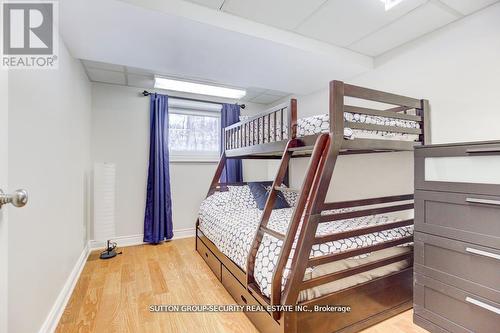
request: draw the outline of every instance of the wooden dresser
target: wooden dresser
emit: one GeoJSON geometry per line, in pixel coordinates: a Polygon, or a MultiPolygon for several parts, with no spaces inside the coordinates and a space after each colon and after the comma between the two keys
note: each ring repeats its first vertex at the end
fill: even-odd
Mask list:
{"type": "Polygon", "coordinates": [[[414,297],[414,323],[432,332],[500,332],[500,141],[459,144],[421,146],[415,149],[415,222],[414,297]]]}

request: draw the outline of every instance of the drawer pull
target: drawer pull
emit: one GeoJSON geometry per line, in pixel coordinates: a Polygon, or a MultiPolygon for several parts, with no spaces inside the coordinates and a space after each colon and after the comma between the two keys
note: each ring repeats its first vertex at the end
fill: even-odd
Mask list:
{"type": "Polygon", "coordinates": [[[205,255],[208,259],[208,254],[209,253],[205,252],[205,255]]]}
{"type": "Polygon", "coordinates": [[[473,298],[467,296],[465,299],[466,302],[470,303],[485,309],[500,315],[500,309],[496,307],[483,302],[473,298]]]}
{"type": "Polygon", "coordinates": [[[475,254],[492,258],[499,260],[500,260],[500,255],[498,254],[493,253],[477,249],[468,247],[464,250],[467,252],[469,252],[475,254]]]}
{"type": "Polygon", "coordinates": [[[466,149],[466,153],[472,154],[477,153],[475,154],[486,153],[500,153],[500,147],[488,147],[484,148],[472,148],[466,149]]]}
{"type": "Polygon", "coordinates": [[[489,205],[493,205],[500,206],[500,200],[481,199],[479,198],[466,198],[466,202],[471,203],[484,204],[489,205]]]}
{"type": "Polygon", "coordinates": [[[247,302],[246,298],[242,295],[240,295],[242,301],[246,304],[247,304],[247,302]]]}

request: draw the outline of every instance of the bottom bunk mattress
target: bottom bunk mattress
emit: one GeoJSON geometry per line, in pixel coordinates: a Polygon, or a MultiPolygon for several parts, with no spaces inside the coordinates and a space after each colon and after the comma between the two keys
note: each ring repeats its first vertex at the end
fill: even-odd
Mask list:
{"type": "MultiPolygon", "coordinates": [[[[199,228],[207,238],[211,240],[218,249],[242,269],[246,271],[247,258],[263,212],[255,206],[248,186],[230,186],[228,192],[217,192],[206,199],[201,205],[199,215],[199,228]]],[[[310,257],[317,257],[376,244],[382,242],[406,237],[413,235],[413,226],[406,226],[316,245],[313,246],[310,257]]],[[[299,296],[299,301],[312,299],[399,271],[409,266],[408,260],[403,260],[398,262],[362,273],[302,291],[299,296]]],[[[270,297],[273,272],[279,256],[283,242],[269,235],[265,234],[256,256],[254,274],[256,282],[265,296],[270,297]]],[[[410,243],[390,248],[306,269],[304,280],[310,279],[392,256],[411,251],[410,243]]],[[[319,224],[317,236],[331,234],[381,224],[393,222],[399,219],[393,216],[376,215],[319,224]]],[[[267,227],[285,235],[293,212],[293,208],[273,209],[269,222],[267,227]]],[[[283,288],[290,270],[293,253],[295,248],[295,243],[283,274],[282,284],[283,288]]]]}

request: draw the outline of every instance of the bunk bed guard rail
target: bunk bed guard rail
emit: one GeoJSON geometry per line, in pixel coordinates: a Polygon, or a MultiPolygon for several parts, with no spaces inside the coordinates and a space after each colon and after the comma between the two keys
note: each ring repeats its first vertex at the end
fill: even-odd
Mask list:
{"type": "MultiPolygon", "coordinates": [[[[355,130],[373,131],[414,135],[419,136],[417,141],[409,141],[386,139],[365,139],[345,140],[342,146],[342,150],[363,150],[367,151],[382,150],[390,151],[413,150],[415,145],[422,145],[430,142],[429,104],[427,100],[409,97],[344,83],[340,81],[331,81],[330,86],[329,119],[329,132],[334,134],[336,138],[343,138],[345,127],[355,130]],[[344,118],[344,112],[360,115],[358,116],[381,117],[418,123],[419,127],[405,127],[384,123],[355,122],[344,118]],[[370,107],[346,104],[347,98],[350,103],[357,100],[379,103],[391,106],[380,109],[370,107]]],[[[239,122],[225,128],[222,140],[224,140],[224,151],[231,151],[231,156],[246,155],[250,153],[262,153],[285,148],[283,142],[297,137],[297,100],[292,98],[289,102],[278,105],[256,115],[244,118],[239,122]]],[[[310,135],[311,141],[304,137],[304,142],[313,142],[318,134],[310,135]]]]}
{"type": "Polygon", "coordinates": [[[291,139],[296,137],[297,118],[297,100],[292,98],[289,102],[283,103],[273,107],[263,112],[253,116],[245,117],[239,122],[225,128],[223,137],[225,150],[230,150],[243,148],[251,146],[266,144],[291,139]]]}

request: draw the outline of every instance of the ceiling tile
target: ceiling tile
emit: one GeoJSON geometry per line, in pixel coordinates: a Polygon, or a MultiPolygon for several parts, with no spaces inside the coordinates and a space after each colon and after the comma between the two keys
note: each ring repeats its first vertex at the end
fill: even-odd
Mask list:
{"type": "Polygon", "coordinates": [[[246,91],[246,95],[240,100],[249,101],[265,92],[265,89],[257,88],[247,88],[246,91]]]}
{"type": "Polygon", "coordinates": [[[128,85],[131,86],[142,88],[147,88],[149,89],[154,87],[154,78],[155,77],[151,76],[132,74],[129,73],[127,76],[128,81],[128,85]]]}
{"type": "Polygon", "coordinates": [[[376,56],[404,43],[441,27],[457,19],[457,16],[439,6],[430,2],[418,8],[407,15],[361,40],[349,46],[350,49],[367,55],[376,56]]]}
{"type": "Polygon", "coordinates": [[[117,84],[125,85],[126,81],[125,80],[125,74],[120,72],[104,70],[103,69],[87,68],[87,72],[91,81],[98,82],[117,84]]]}
{"type": "Polygon", "coordinates": [[[146,76],[153,75],[154,77],[154,71],[149,70],[140,68],[130,67],[126,67],[127,71],[127,73],[143,75],[148,75],[146,76]]]}
{"type": "Polygon", "coordinates": [[[282,98],[282,96],[271,95],[267,94],[263,94],[251,100],[251,102],[263,104],[269,104],[274,102],[282,98]]]}
{"type": "Polygon", "coordinates": [[[279,96],[282,97],[290,95],[290,93],[274,90],[268,90],[264,93],[271,95],[279,96]]]}
{"type": "Polygon", "coordinates": [[[187,1],[201,5],[214,9],[218,9],[217,10],[221,7],[224,2],[224,0],[187,0],[187,1]]]}
{"type": "Polygon", "coordinates": [[[107,70],[113,71],[124,72],[124,66],[106,63],[93,61],[87,60],[82,60],[83,63],[86,68],[102,69],[107,70]]]}
{"type": "Polygon", "coordinates": [[[390,23],[426,2],[426,0],[405,0],[390,10],[385,12],[384,4],[378,0],[330,0],[296,29],[297,32],[307,36],[340,46],[346,46],[360,39],[390,23]]]}
{"type": "Polygon", "coordinates": [[[471,13],[483,8],[498,1],[499,0],[441,0],[443,3],[465,15],[471,14],[471,13]]]}
{"type": "Polygon", "coordinates": [[[226,0],[222,8],[223,11],[258,22],[288,30],[294,29],[300,23],[310,15],[322,4],[327,0],[275,0],[271,1],[267,0],[226,0]]]}

